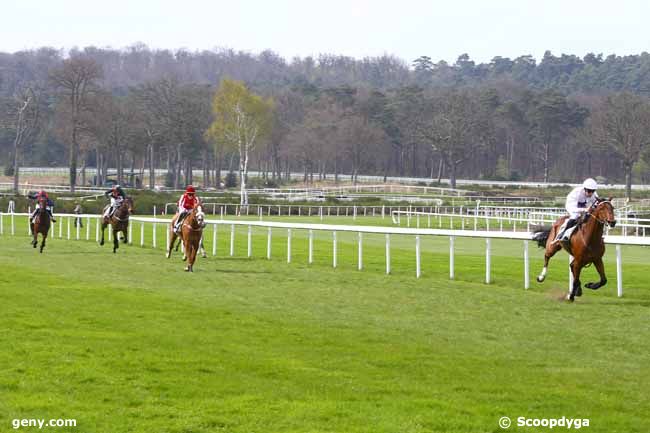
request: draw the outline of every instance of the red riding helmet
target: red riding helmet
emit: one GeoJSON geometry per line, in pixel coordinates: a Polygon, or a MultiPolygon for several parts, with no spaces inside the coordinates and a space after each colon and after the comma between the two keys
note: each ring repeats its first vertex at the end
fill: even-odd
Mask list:
{"type": "Polygon", "coordinates": [[[188,194],[194,194],[196,192],[195,188],[191,185],[188,185],[185,192],[188,194]]]}
{"type": "Polygon", "coordinates": [[[38,194],[38,196],[42,197],[46,197],[47,198],[48,196],[45,190],[41,190],[38,194]]]}

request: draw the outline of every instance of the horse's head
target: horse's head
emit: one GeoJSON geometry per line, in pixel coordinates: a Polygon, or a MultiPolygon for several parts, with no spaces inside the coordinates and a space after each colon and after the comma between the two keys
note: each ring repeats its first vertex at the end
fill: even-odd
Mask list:
{"type": "Polygon", "coordinates": [[[40,197],[38,200],[38,205],[40,209],[46,209],[48,200],[44,197],[40,197]]]}
{"type": "Polygon", "coordinates": [[[205,215],[202,209],[202,207],[203,206],[199,205],[194,208],[194,209],[196,220],[200,226],[204,226],[205,215]]]}
{"type": "Polygon", "coordinates": [[[133,205],[134,207],[133,201],[130,197],[126,197],[124,200],[122,205],[127,207],[129,214],[132,214],[133,212],[133,205]]]}
{"type": "Polygon", "coordinates": [[[611,197],[606,199],[598,199],[594,204],[594,209],[592,214],[599,222],[603,223],[607,223],[612,228],[616,226],[616,221],[614,213],[614,209],[611,203],[611,197]]]}

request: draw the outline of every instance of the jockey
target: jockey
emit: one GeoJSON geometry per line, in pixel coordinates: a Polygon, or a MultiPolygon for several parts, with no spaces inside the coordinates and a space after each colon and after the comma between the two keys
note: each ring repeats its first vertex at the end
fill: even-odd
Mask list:
{"type": "Polygon", "coordinates": [[[106,191],[104,195],[110,197],[111,202],[109,207],[108,205],[103,215],[104,218],[110,218],[113,214],[119,207],[122,203],[126,196],[120,185],[115,184],[110,190],[106,191]]]}
{"type": "Polygon", "coordinates": [[[181,197],[178,202],[178,217],[174,227],[174,231],[178,234],[180,230],[182,223],[185,218],[196,206],[200,204],[200,200],[195,196],[196,189],[191,185],[187,185],[185,193],[181,197]]]}
{"type": "Polygon", "coordinates": [[[558,231],[559,232],[554,242],[558,242],[561,240],[568,240],[563,238],[566,231],[577,224],[578,219],[592,206],[598,197],[596,191],[598,187],[597,183],[593,178],[589,178],[584,181],[582,186],[575,187],[567,196],[565,207],[570,216],[565,221],[558,231]]]}
{"type": "MultiPolygon", "coordinates": [[[[29,194],[28,198],[36,200],[37,204],[42,199],[44,199],[46,203],[46,209],[50,216],[52,222],[56,222],[53,216],[53,210],[54,205],[53,201],[49,198],[48,194],[43,190],[42,190],[35,194],[29,194]]],[[[32,224],[36,216],[40,210],[40,206],[36,206],[36,209],[32,213],[29,220],[30,224],[32,224]]]]}

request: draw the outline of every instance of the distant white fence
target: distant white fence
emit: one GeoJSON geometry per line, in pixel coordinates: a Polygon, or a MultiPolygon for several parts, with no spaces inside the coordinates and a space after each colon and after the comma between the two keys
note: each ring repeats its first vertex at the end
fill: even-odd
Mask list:
{"type": "MultiPolygon", "coordinates": [[[[267,259],[271,259],[272,229],[286,229],[287,237],[287,262],[290,263],[292,255],[291,244],[292,230],[304,230],[308,232],[309,247],[308,262],[313,263],[313,249],[314,231],[332,232],[332,265],[337,268],[337,232],[357,232],[358,252],[357,266],[359,270],[363,269],[363,234],[383,234],[385,238],[385,264],[386,274],[391,274],[390,243],[391,235],[406,235],[414,237],[415,259],[415,274],[418,279],[421,275],[421,256],[420,252],[421,236],[443,236],[449,238],[449,279],[455,279],[455,250],[454,243],[456,238],[484,238],[486,243],[485,256],[485,284],[491,283],[491,239],[503,239],[523,241],[524,281],[524,288],[528,289],[530,285],[529,243],[533,233],[525,232],[498,232],[466,230],[420,229],[406,228],[294,223],[272,222],[220,220],[207,220],[206,223],[212,227],[212,256],[217,254],[217,226],[230,226],[230,256],[234,256],[235,226],[248,226],[247,243],[247,256],[252,257],[252,227],[267,227],[267,259]]],[[[65,239],[83,239],[85,230],[85,239],[90,240],[91,220],[95,220],[95,241],[99,241],[99,215],[58,214],[58,223],[53,224],[51,239],[64,238],[64,226],[66,231],[65,239]],[[74,223],[81,221],[87,223],[83,229],[80,224],[74,223]]],[[[650,239],[638,237],[604,236],[605,243],[616,245],[617,293],[620,298],[623,294],[621,245],[650,246],[650,239]]],[[[129,228],[129,243],[133,244],[133,232],[135,223],[140,223],[140,246],[145,247],[145,223],[152,223],[152,247],[156,248],[158,244],[156,233],[158,224],[168,226],[172,220],[167,219],[140,217],[131,217],[129,228]]],[[[16,214],[0,214],[0,236],[5,232],[5,218],[9,224],[11,236],[16,234],[15,216],[28,217],[28,213],[16,214]]],[[[169,243],[168,237],[169,231],[165,230],[167,237],[165,245],[169,243]]],[[[29,233],[29,227],[25,227],[26,232],[29,233]]]]}

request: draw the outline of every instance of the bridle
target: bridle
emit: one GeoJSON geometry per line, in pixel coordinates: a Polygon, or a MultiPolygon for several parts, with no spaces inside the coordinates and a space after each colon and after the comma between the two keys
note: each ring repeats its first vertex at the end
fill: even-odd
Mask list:
{"type": "MultiPolygon", "coordinates": [[[[610,222],[606,219],[601,219],[597,217],[595,213],[593,213],[590,208],[590,210],[586,212],[590,217],[594,219],[600,224],[604,226],[605,224],[609,224],[610,222]]],[[[608,200],[602,200],[600,201],[595,203],[592,206],[595,212],[600,204],[609,203],[611,207],[611,202],[608,200]]]]}

